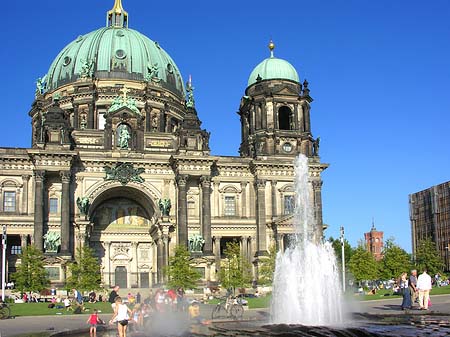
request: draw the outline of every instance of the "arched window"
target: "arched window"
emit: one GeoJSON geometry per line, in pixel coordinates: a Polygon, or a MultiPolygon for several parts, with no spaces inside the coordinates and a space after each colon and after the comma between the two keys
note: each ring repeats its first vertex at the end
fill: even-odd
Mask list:
{"type": "Polygon", "coordinates": [[[279,108],[278,113],[278,125],[280,130],[292,130],[293,119],[292,116],[292,112],[290,108],[286,106],[283,106],[279,108]]]}

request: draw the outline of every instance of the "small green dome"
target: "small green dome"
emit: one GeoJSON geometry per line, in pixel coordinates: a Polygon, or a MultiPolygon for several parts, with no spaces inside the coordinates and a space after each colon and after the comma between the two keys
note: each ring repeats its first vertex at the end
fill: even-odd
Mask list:
{"type": "Polygon", "coordinates": [[[276,58],[272,56],[264,60],[254,68],[249,77],[248,82],[248,87],[254,84],[260,80],[277,79],[284,79],[293,81],[299,83],[299,77],[297,72],[293,66],[288,62],[282,59],[276,58]]]}
{"type": "Polygon", "coordinates": [[[111,26],[96,30],[78,38],[66,46],[55,59],[51,65],[46,78],[46,91],[52,91],[63,85],[74,82],[79,78],[85,76],[101,79],[116,79],[160,82],[161,86],[184,98],[184,89],[182,77],[178,68],[172,59],[158,44],[137,31],[124,27],[111,26]]]}

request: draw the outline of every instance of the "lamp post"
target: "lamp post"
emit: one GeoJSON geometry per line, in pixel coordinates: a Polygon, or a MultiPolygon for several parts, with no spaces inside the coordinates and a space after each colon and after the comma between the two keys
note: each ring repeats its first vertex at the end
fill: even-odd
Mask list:
{"type": "Polygon", "coordinates": [[[5,294],[6,268],[6,257],[7,233],[7,229],[6,225],[3,226],[2,235],[2,281],[1,279],[2,285],[1,284],[2,290],[2,300],[4,303],[5,299],[5,294]]]}
{"type": "Polygon", "coordinates": [[[341,248],[342,266],[342,280],[343,292],[345,293],[346,288],[345,271],[345,259],[344,240],[344,228],[342,225],[340,228],[340,234],[341,248]]]}

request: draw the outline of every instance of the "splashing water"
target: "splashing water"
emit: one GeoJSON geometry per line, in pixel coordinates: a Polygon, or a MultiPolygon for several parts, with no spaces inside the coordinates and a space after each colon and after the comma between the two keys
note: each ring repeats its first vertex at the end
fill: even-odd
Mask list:
{"type": "Polygon", "coordinates": [[[339,278],[335,255],[332,246],[327,242],[322,244],[322,238],[320,238],[315,223],[311,197],[312,191],[309,183],[308,160],[304,155],[299,155],[296,160],[295,167],[296,206],[294,216],[295,235],[294,239],[284,253],[278,251],[274,279],[274,285],[271,307],[271,314],[273,323],[299,324],[310,325],[333,325],[342,323],[343,317],[341,283],[339,278]]]}

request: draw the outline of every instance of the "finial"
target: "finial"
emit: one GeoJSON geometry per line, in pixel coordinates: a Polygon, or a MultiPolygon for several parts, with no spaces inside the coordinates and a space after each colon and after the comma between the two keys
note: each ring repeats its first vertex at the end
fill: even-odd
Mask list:
{"type": "Polygon", "coordinates": [[[123,27],[128,28],[128,13],[123,9],[122,2],[121,0],[115,0],[115,2],[113,8],[107,12],[107,26],[119,27],[123,27]]]}
{"type": "Polygon", "coordinates": [[[195,108],[194,92],[194,88],[192,85],[192,77],[193,76],[189,75],[189,78],[186,84],[187,96],[186,106],[189,108],[195,108]]]}
{"type": "Polygon", "coordinates": [[[272,39],[271,39],[269,43],[268,47],[270,51],[270,57],[272,58],[274,57],[274,53],[273,51],[275,47],[275,45],[272,39]]]}
{"type": "Polygon", "coordinates": [[[376,230],[374,222],[374,217],[372,217],[372,226],[371,230],[374,231],[376,230]]]}

